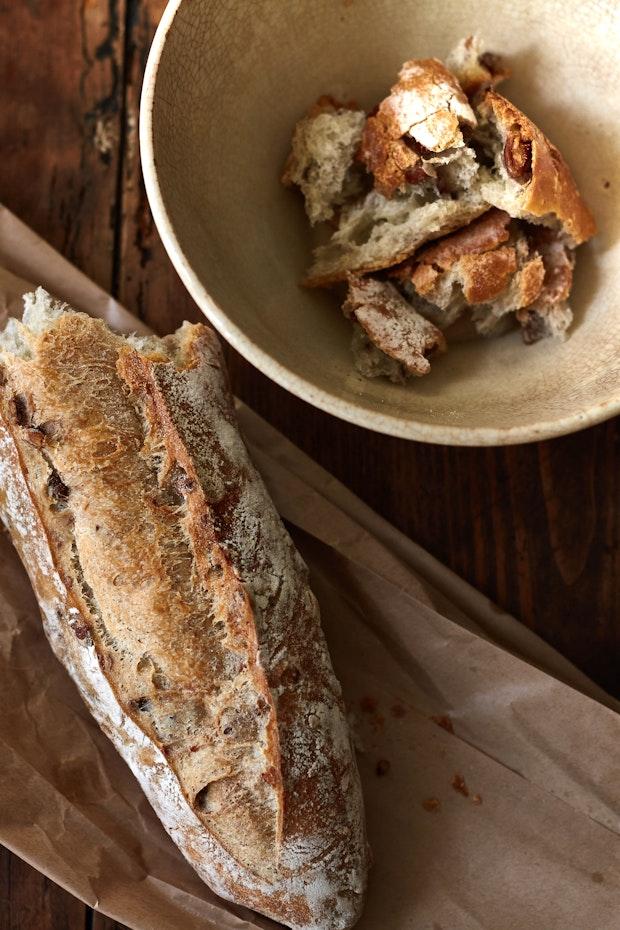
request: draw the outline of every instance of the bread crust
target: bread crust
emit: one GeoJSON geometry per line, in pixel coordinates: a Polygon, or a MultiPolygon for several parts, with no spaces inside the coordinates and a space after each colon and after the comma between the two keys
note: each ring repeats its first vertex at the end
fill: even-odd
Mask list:
{"type": "Polygon", "coordinates": [[[410,282],[420,296],[433,302],[435,289],[442,274],[454,268],[461,284],[466,302],[473,305],[492,300],[502,292],[517,269],[516,250],[505,245],[510,235],[508,228],[512,218],[503,211],[492,209],[468,225],[423,249],[407,263],[393,273],[394,278],[410,282]]]}
{"type": "Polygon", "coordinates": [[[527,214],[537,218],[555,216],[573,245],[577,245],[591,238],[596,232],[595,222],[580,194],[569,168],[560,152],[547,138],[539,128],[514,105],[495,91],[487,91],[480,108],[480,113],[487,118],[491,115],[500,131],[504,145],[504,159],[517,157],[517,168],[523,172],[523,186],[517,200],[523,218],[527,218],[527,214]]]}
{"type": "Polygon", "coordinates": [[[238,435],[219,345],[206,326],[186,326],[175,336],[141,350],[82,314],[65,313],[42,333],[26,332],[31,358],[0,351],[0,511],[32,580],[52,647],[73,677],[90,710],[131,767],[169,833],[196,870],[218,894],[296,928],[345,928],[356,921],[361,909],[368,862],[359,779],[349,739],[340,689],[332,670],[305,567],[283,527],[238,435]]]}
{"type": "Polygon", "coordinates": [[[474,126],[476,119],[467,99],[456,79],[437,58],[406,61],[403,65],[388,97],[383,100],[376,112],[368,117],[362,137],[359,157],[373,175],[376,189],[386,197],[390,197],[398,190],[404,190],[408,184],[415,184],[432,175],[433,155],[464,146],[461,125],[474,126]]]}
{"type": "Polygon", "coordinates": [[[362,328],[374,346],[401,366],[404,374],[418,378],[431,371],[428,356],[446,350],[445,338],[439,329],[419,314],[398,292],[391,283],[373,278],[349,275],[347,297],[343,305],[343,313],[362,328]]]}
{"type": "MultiPolygon", "coordinates": [[[[481,217],[456,232],[421,250],[411,259],[391,272],[391,276],[406,286],[412,286],[419,296],[446,311],[451,307],[454,312],[462,312],[466,305],[473,307],[491,303],[502,295],[514,303],[513,309],[519,309],[533,302],[541,291],[544,275],[543,261],[536,251],[531,252],[531,244],[517,223],[504,211],[493,208],[481,217]],[[462,291],[462,301],[460,307],[454,301],[454,284],[459,284],[462,291]]],[[[494,317],[492,307],[489,312],[489,321],[494,317]]],[[[451,320],[454,314],[450,312],[445,319],[451,320]]],[[[478,318],[484,323],[484,317],[478,314],[478,318]]]]}
{"type": "Polygon", "coordinates": [[[496,86],[511,76],[511,70],[500,56],[491,52],[484,52],[482,42],[478,37],[470,35],[459,42],[455,48],[450,52],[446,60],[446,66],[455,76],[466,95],[470,98],[474,97],[488,88],[496,86]]]}
{"type": "Polygon", "coordinates": [[[415,264],[433,266],[446,271],[456,261],[466,255],[487,252],[508,241],[509,237],[508,227],[512,218],[503,211],[492,208],[467,225],[419,251],[411,261],[415,264]]]}

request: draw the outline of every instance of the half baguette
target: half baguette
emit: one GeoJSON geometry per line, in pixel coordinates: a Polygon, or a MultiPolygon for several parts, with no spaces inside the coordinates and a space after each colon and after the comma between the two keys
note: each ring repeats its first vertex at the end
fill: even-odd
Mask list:
{"type": "Polygon", "coordinates": [[[27,297],[23,324],[13,320],[0,337],[0,511],[35,588],[50,644],[76,683],[89,709],[131,768],[170,835],[199,874],[218,894],[296,928],[345,928],[353,925],[362,908],[368,860],[361,793],[339,686],[332,669],[305,566],[283,526],[238,432],[218,341],[208,327],[186,325],[166,339],[121,338],[100,321],[70,311],[40,289],[27,297]]]}

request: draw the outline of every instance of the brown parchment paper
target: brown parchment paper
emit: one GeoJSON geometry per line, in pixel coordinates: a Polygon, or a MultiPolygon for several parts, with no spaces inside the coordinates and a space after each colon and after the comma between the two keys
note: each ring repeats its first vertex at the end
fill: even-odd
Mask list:
{"type": "MultiPolygon", "coordinates": [[[[240,404],[239,419],[254,458],[311,571],[336,669],[343,686],[358,746],[374,865],[361,930],[617,930],[620,925],[620,721],[616,703],[560,656],[386,523],[251,411],[240,404]]],[[[86,712],[71,682],[45,642],[30,585],[5,533],[0,535],[0,841],[86,902],[137,930],[222,930],[276,926],[246,910],[221,902],[199,879],[168,838],[126,766],[86,712]]],[[[21,294],[35,282],[122,330],[144,330],[140,323],[0,206],[0,316],[20,312],[21,294]]]]}

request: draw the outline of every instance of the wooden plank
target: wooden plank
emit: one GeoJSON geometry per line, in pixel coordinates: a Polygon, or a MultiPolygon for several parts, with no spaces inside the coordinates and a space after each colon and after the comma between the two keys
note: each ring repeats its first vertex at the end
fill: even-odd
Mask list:
{"type": "Polygon", "coordinates": [[[123,72],[124,0],[79,3],[69,0],[46,3],[30,0],[2,5],[0,36],[0,84],[3,93],[0,120],[2,155],[0,162],[0,193],[3,203],[103,286],[110,287],[112,276],[121,121],[123,72]]]}
{"type": "Polygon", "coordinates": [[[91,926],[86,928],[86,930],[127,930],[124,926],[97,912],[92,912],[92,921],[91,926]]]}
{"type": "MultiPolygon", "coordinates": [[[[85,930],[85,906],[17,857],[0,846],[0,930],[85,930]]],[[[113,928],[103,927],[98,930],[111,930],[113,928]]]]}
{"type": "Polygon", "coordinates": [[[140,164],[138,132],[139,105],[144,69],[154,31],[166,5],[165,0],[150,0],[146,2],[128,0],[126,55],[125,143],[122,171],[120,250],[118,282],[118,295],[123,304],[159,332],[167,332],[183,319],[199,320],[201,315],[171,266],[160,240],[151,215],[144,187],[140,164]]]}

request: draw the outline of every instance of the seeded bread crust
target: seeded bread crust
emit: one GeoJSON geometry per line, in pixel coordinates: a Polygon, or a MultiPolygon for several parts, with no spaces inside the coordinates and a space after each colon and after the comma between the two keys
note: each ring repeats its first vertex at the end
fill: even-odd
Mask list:
{"type": "Polygon", "coordinates": [[[347,928],[355,922],[362,908],[368,862],[360,785],[346,723],[340,688],[332,669],[305,566],[280,521],[238,433],[219,344],[209,328],[186,325],[167,339],[127,340],[111,332],[103,322],[69,312],[40,290],[27,307],[24,326],[15,322],[0,338],[0,511],[31,578],[42,611],[45,630],[56,653],[72,675],[88,707],[133,770],[168,832],[203,879],[220,895],[296,928],[347,928]]]}

